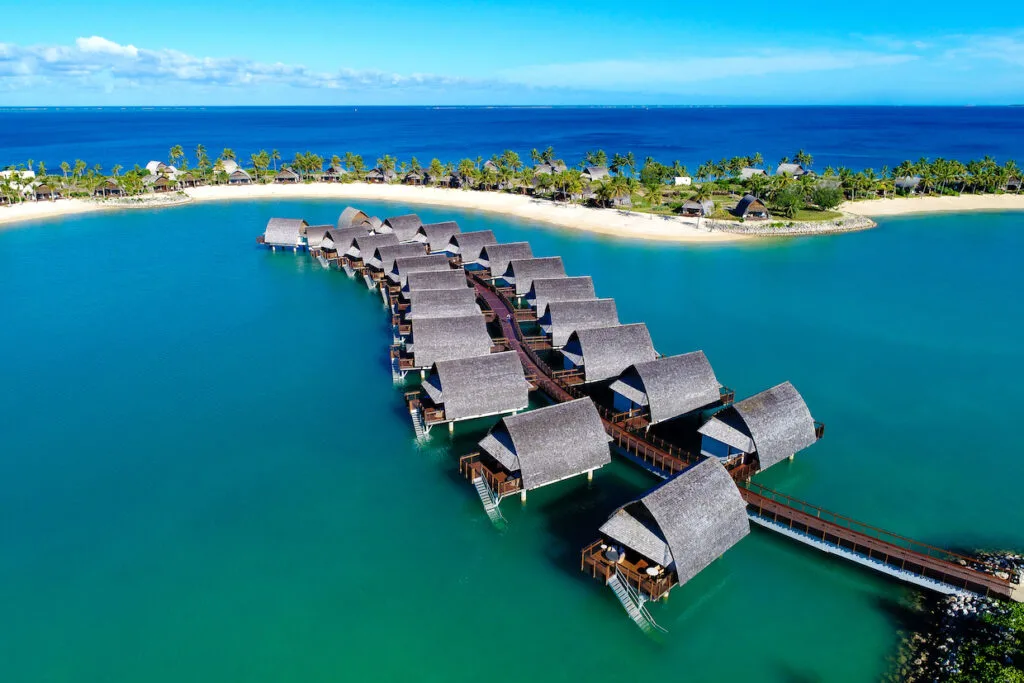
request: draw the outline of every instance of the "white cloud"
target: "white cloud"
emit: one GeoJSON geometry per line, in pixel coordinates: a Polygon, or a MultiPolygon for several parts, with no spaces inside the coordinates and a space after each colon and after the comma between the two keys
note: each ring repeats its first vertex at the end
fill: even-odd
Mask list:
{"type": "Polygon", "coordinates": [[[105,38],[97,36],[92,36],[87,38],[81,38],[76,39],[76,45],[83,53],[97,53],[114,55],[132,58],[138,57],[139,50],[135,46],[131,45],[122,46],[105,38]]]}

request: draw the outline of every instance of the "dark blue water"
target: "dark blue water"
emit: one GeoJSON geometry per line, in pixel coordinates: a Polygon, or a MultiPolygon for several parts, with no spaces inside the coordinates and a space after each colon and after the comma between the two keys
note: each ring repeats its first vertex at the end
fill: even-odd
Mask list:
{"type": "Polygon", "coordinates": [[[261,149],[278,149],[286,159],[304,150],[327,156],[353,151],[371,162],[386,152],[404,160],[414,155],[423,163],[435,157],[448,162],[513,149],[525,156],[530,149],[553,146],[559,156],[574,164],[588,150],[603,148],[610,154],[633,152],[639,161],[650,155],[668,164],[677,159],[692,169],[708,159],[761,153],[769,163],[803,148],[815,157],[815,167],[846,166],[856,169],[894,166],[904,159],[945,157],[965,160],[991,155],[1002,161],[1011,158],[1024,159],[1024,107],[797,107],[583,108],[257,107],[249,108],[81,108],[0,110],[0,166],[43,160],[50,169],[79,158],[109,170],[115,163],[127,167],[166,157],[170,146],[180,143],[189,155],[198,143],[206,146],[211,156],[228,146],[243,160],[261,149]]]}

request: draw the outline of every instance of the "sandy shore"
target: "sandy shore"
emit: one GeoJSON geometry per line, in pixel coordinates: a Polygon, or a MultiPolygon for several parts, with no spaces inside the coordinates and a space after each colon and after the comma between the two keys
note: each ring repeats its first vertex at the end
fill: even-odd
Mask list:
{"type": "MultiPolygon", "coordinates": [[[[731,242],[750,238],[743,235],[732,234],[697,226],[697,220],[678,217],[665,217],[607,209],[590,208],[536,199],[526,196],[501,193],[396,185],[378,185],[361,183],[339,184],[316,184],[290,185],[209,186],[185,190],[191,202],[297,198],[334,199],[355,204],[359,200],[372,200],[449,207],[502,214],[570,229],[628,238],[686,243],[708,243],[731,242]]],[[[51,202],[28,202],[9,207],[0,207],[0,226],[41,219],[105,210],[122,210],[130,207],[112,202],[68,199],[51,202]]]]}
{"type": "Polygon", "coordinates": [[[1003,194],[1001,195],[973,195],[930,197],[909,197],[847,202],[840,206],[839,210],[870,217],[877,217],[918,214],[953,212],[1000,211],[1024,211],[1024,194],[1003,194]]]}

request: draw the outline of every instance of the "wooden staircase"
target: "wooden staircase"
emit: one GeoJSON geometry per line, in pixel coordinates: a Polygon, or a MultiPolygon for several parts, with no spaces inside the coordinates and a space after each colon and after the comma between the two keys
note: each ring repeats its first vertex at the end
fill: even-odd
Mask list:
{"type": "Polygon", "coordinates": [[[651,634],[657,631],[666,632],[653,619],[644,606],[644,600],[628,583],[622,580],[617,568],[615,574],[608,579],[608,585],[612,590],[630,618],[647,634],[651,634]]]}

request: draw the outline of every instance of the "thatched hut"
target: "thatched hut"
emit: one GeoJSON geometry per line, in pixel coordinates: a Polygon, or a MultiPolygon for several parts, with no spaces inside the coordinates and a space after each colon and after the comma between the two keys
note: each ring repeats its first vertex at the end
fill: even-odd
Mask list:
{"type": "Polygon", "coordinates": [[[333,225],[319,225],[306,227],[305,231],[307,247],[312,251],[321,252],[324,240],[328,231],[333,229],[333,225]]]}
{"type": "Polygon", "coordinates": [[[411,333],[405,345],[405,351],[412,360],[411,367],[415,369],[428,370],[437,362],[486,355],[491,352],[492,340],[488,333],[484,316],[476,315],[442,318],[424,318],[411,321],[411,333]]]}
{"type": "Polygon", "coordinates": [[[278,184],[294,184],[300,182],[302,179],[299,173],[296,172],[290,168],[284,167],[277,172],[273,181],[278,184]]]}
{"type": "Polygon", "coordinates": [[[750,167],[743,167],[740,172],[740,180],[748,180],[755,176],[759,176],[766,177],[767,173],[763,169],[750,167]]]}
{"type": "Polygon", "coordinates": [[[514,351],[436,362],[422,384],[424,392],[423,407],[427,416],[433,411],[434,422],[442,421],[448,423],[520,411],[528,407],[530,386],[526,380],[521,362],[514,351]]]}
{"type": "Polygon", "coordinates": [[[116,178],[106,178],[99,183],[93,191],[93,196],[103,197],[122,196],[123,194],[123,190],[116,178]]]}
{"type": "Polygon", "coordinates": [[[690,217],[709,217],[714,211],[714,201],[709,199],[699,201],[691,199],[685,201],[681,206],[680,211],[683,216],[690,217]]]}
{"type": "Polygon", "coordinates": [[[603,179],[609,177],[609,172],[607,167],[601,166],[586,166],[581,174],[584,180],[591,182],[603,179]]]}
{"type": "Polygon", "coordinates": [[[421,291],[439,290],[458,291],[464,290],[472,291],[462,269],[450,269],[448,270],[436,270],[411,272],[406,275],[406,282],[400,293],[401,298],[407,300],[416,292],[421,291]]]}
{"type": "Polygon", "coordinates": [[[613,407],[616,412],[641,410],[649,416],[652,425],[719,403],[721,396],[721,385],[702,350],[634,364],[625,370],[610,386],[613,396],[613,407]]]}
{"type": "Polygon", "coordinates": [[[626,504],[614,512],[600,529],[602,541],[592,547],[594,551],[590,556],[584,550],[584,562],[605,578],[623,577],[647,599],[661,599],[673,586],[685,584],[746,536],[750,531],[745,502],[725,468],[715,460],[705,460],[660,485],[639,499],[626,504]]]}
{"type": "Polygon", "coordinates": [[[462,232],[453,234],[444,250],[448,253],[459,257],[464,265],[475,265],[484,246],[497,244],[498,242],[492,230],[484,230],[480,231],[462,232]]]}
{"type": "Polygon", "coordinates": [[[44,182],[36,185],[31,190],[33,198],[37,201],[47,200],[51,200],[55,199],[57,195],[52,186],[44,182]]]}
{"type": "Polygon", "coordinates": [[[794,163],[782,163],[777,167],[775,175],[780,176],[789,176],[797,178],[807,174],[808,172],[802,165],[794,163]]]}
{"type": "MultiPolygon", "coordinates": [[[[432,289],[417,289],[407,292],[407,298],[410,305],[406,316],[407,320],[426,318],[435,318],[458,317],[481,314],[481,310],[476,298],[474,290],[465,286],[458,288],[432,289]]],[[[438,272],[436,271],[422,271],[426,272],[438,272]]]]}
{"type": "Polygon", "coordinates": [[[396,235],[399,241],[404,243],[415,241],[417,233],[423,224],[418,215],[414,214],[408,214],[404,215],[391,217],[385,219],[378,230],[383,233],[390,233],[396,235]]]}
{"type": "Polygon", "coordinates": [[[436,253],[445,251],[452,236],[461,232],[458,224],[454,221],[447,221],[443,222],[428,224],[424,224],[419,227],[413,239],[428,245],[428,249],[430,253],[436,253]]]}
{"type": "Polygon", "coordinates": [[[426,255],[426,251],[423,245],[416,243],[400,243],[381,246],[377,247],[372,255],[364,259],[365,265],[375,271],[382,271],[391,267],[397,258],[407,257],[422,256],[426,255]]]}
{"type": "Polygon", "coordinates": [[[304,234],[308,224],[305,220],[299,219],[271,218],[268,222],[263,237],[263,244],[272,248],[278,247],[296,249],[306,246],[304,234]]]}
{"type": "Polygon", "coordinates": [[[344,228],[334,228],[326,231],[321,241],[321,250],[323,254],[329,258],[338,258],[344,255],[352,245],[356,237],[368,235],[367,229],[363,227],[348,227],[344,228]]]}
{"type": "Polygon", "coordinates": [[[746,194],[740,201],[734,209],[734,215],[740,218],[749,219],[760,219],[758,220],[768,219],[770,215],[766,206],[763,202],[752,195],[746,194]]]}
{"type": "Polygon", "coordinates": [[[368,229],[372,228],[372,223],[369,216],[364,212],[354,207],[348,206],[340,213],[337,223],[337,228],[363,227],[368,229]]]}
{"type": "Polygon", "coordinates": [[[344,254],[351,261],[357,261],[361,262],[372,256],[375,250],[381,246],[398,245],[398,240],[393,234],[362,234],[354,237],[351,244],[344,254]]]}
{"type": "Polygon", "coordinates": [[[699,429],[702,436],[701,452],[705,455],[729,463],[737,460],[747,465],[756,458],[760,470],[764,470],[815,443],[822,434],[822,428],[816,424],[804,400],[791,383],[786,382],[734,404],[717,413],[699,429]]]}
{"type": "Polygon", "coordinates": [[[593,471],[610,463],[609,438],[605,431],[599,414],[591,399],[582,398],[575,400],[504,418],[479,442],[481,461],[491,474],[487,479],[518,480],[518,486],[514,487],[525,500],[526,492],[582,474],[592,475],[593,471]]]}
{"type": "Polygon", "coordinates": [[[396,258],[387,273],[387,278],[391,283],[405,287],[409,273],[433,271],[447,271],[452,269],[446,255],[440,254],[435,254],[396,258]]]}
{"type": "Polygon", "coordinates": [[[594,299],[587,300],[550,302],[538,318],[538,324],[543,333],[550,337],[552,347],[557,349],[564,346],[573,332],[588,329],[612,327],[620,324],[614,299],[594,299]]]}
{"type": "Polygon", "coordinates": [[[611,379],[618,376],[628,367],[637,363],[652,361],[657,357],[648,329],[644,323],[622,325],[575,331],[571,335],[561,351],[565,370],[577,369],[581,371],[583,382],[587,383],[611,379]]]}
{"type": "Polygon", "coordinates": [[[350,172],[340,164],[332,164],[323,174],[322,179],[327,182],[341,182],[350,172]]]}
{"type": "Polygon", "coordinates": [[[587,276],[573,277],[534,278],[526,298],[527,304],[539,312],[543,312],[549,303],[557,301],[579,301],[597,298],[591,276],[587,276]]]}
{"type": "Polygon", "coordinates": [[[379,168],[374,168],[365,173],[364,179],[367,183],[380,184],[389,183],[393,181],[398,177],[395,171],[391,169],[384,169],[377,167],[379,168]]]}
{"type": "Polygon", "coordinates": [[[509,262],[514,259],[527,259],[533,256],[531,248],[528,242],[516,242],[512,243],[501,243],[483,246],[476,263],[483,268],[489,269],[493,277],[499,277],[506,272],[509,262]]]}
{"type": "Polygon", "coordinates": [[[228,182],[232,185],[245,185],[252,184],[253,181],[251,176],[243,169],[237,166],[235,170],[228,174],[228,182]]]}
{"type": "MultiPolygon", "coordinates": [[[[506,268],[500,276],[507,283],[514,286],[516,296],[522,296],[528,294],[535,279],[546,279],[566,277],[564,266],[561,257],[544,257],[542,258],[514,259],[509,262],[506,268]]],[[[492,275],[498,275],[498,273],[492,270],[492,275]]]]}

